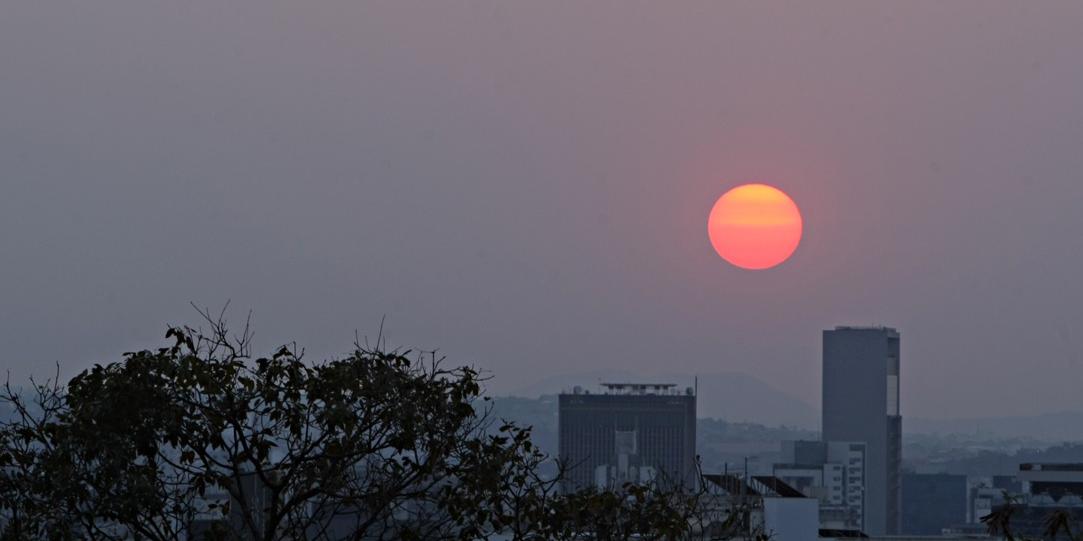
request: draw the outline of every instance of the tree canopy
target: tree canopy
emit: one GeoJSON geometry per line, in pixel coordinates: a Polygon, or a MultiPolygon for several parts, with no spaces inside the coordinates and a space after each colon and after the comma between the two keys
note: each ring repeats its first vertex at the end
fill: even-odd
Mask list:
{"type": "Polygon", "coordinates": [[[1,398],[13,412],[0,427],[0,531],[6,539],[433,539],[464,540],[487,539],[498,533],[517,539],[571,539],[589,533],[599,539],[678,538],[689,529],[701,495],[649,486],[628,486],[617,492],[560,493],[560,464],[555,475],[543,475],[541,466],[553,460],[532,444],[529,428],[491,418],[482,390],[483,376],[471,367],[448,368],[436,355],[389,351],[356,343],[351,355],[311,364],[296,346],[283,346],[269,356],[252,358],[248,328],[232,336],[221,318],[208,318],[209,332],[180,326],[168,329],[165,348],[127,353],[120,361],[97,365],[62,384],[58,378],[33,386],[29,394],[8,384],[1,398]]]}

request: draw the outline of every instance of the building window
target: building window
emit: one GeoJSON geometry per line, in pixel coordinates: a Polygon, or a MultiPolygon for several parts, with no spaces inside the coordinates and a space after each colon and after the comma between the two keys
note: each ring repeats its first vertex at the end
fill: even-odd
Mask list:
{"type": "Polygon", "coordinates": [[[889,375],[887,378],[887,415],[892,416],[899,416],[899,375],[889,375]]]}

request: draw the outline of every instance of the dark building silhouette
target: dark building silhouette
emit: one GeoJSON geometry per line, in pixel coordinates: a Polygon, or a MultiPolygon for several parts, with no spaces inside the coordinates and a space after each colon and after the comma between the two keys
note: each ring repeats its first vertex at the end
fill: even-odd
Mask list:
{"type": "Polygon", "coordinates": [[[967,510],[968,488],[966,475],[940,474],[924,474],[908,473],[902,475],[902,509],[901,534],[912,535],[940,535],[944,529],[967,523],[967,510]]]}
{"type": "Polygon", "coordinates": [[[884,327],[838,327],[823,332],[823,387],[822,436],[824,441],[866,442],[865,517],[865,531],[872,536],[898,534],[900,525],[901,421],[899,398],[900,336],[895,329],[884,327]]]}
{"type": "Polygon", "coordinates": [[[602,385],[603,393],[590,393],[579,388],[559,396],[559,457],[569,468],[564,486],[569,491],[591,487],[608,488],[617,487],[626,482],[644,482],[655,481],[671,486],[678,484],[688,487],[695,485],[696,396],[691,388],[679,392],[674,384],[639,384],[610,383],[602,385]]]}

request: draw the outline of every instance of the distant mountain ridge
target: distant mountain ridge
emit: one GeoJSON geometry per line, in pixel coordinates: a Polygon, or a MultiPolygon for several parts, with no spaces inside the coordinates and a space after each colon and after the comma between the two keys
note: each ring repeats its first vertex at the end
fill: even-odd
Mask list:
{"type": "MultiPolygon", "coordinates": [[[[699,395],[697,407],[699,417],[721,419],[731,422],[747,422],[770,426],[784,426],[807,430],[819,430],[820,413],[818,408],[770,385],[757,377],[738,372],[718,372],[698,375],[699,395]]],[[[1083,411],[1065,411],[1026,416],[993,416],[977,418],[932,419],[906,416],[904,409],[903,434],[958,435],[988,440],[1019,438],[1055,443],[1083,440],[1083,411]]],[[[651,382],[674,383],[680,388],[693,386],[697,376],[691,374],[665,373],[650,375],[621,370],[596,371],[556,375],[503,395],[531,398],[571,391],[575,386],[597,391],[601,382],[651,382]]]]}
{"type": "Polygon", "coordinates": [[[1026,416],[1015,416],[945,419],[909,418],[903,417],[903,433],[915,433],[945,435],[952,434],[994,438],[1025,438],[1051,442],[1083,441],[1083,412],[1073,411],[1058,412],[1026,416]]]}
{"type": "Polygon", "coordinates": [[[601,382],[649,382],[674,383],[681,389],[694,386],[698,376],[698,390],[697,411],[698,417],[725,419],[732,422],[753,422],[770,426],[789,426],[804,429],[817,429],[819,421],[819,412],[817,408],[780,390],[753,376],[737,372],[724,372],[693,375],[689,374],[669,373],[646,375],[620,370],[594,371],[554,376],[506,394],[512,396],[532,398],[569,391],[578,386],[591,391],[597,390],[601,382]]]}

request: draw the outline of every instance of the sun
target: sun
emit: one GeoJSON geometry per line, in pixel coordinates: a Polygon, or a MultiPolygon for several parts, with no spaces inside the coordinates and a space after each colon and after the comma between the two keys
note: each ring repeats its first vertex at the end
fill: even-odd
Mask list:
{"type": "Polygon", "coordinates": [[[743,269],[756,270],[768,269],[784,262],[792,255],[801,240],[803,225],[801,214],[793,200],[784,192],[767,184],[751,183],[732,188],[720,197],[713,206],[708,219],[708,233],[712,244],[717,253],[728,262],[743,269]]]}

